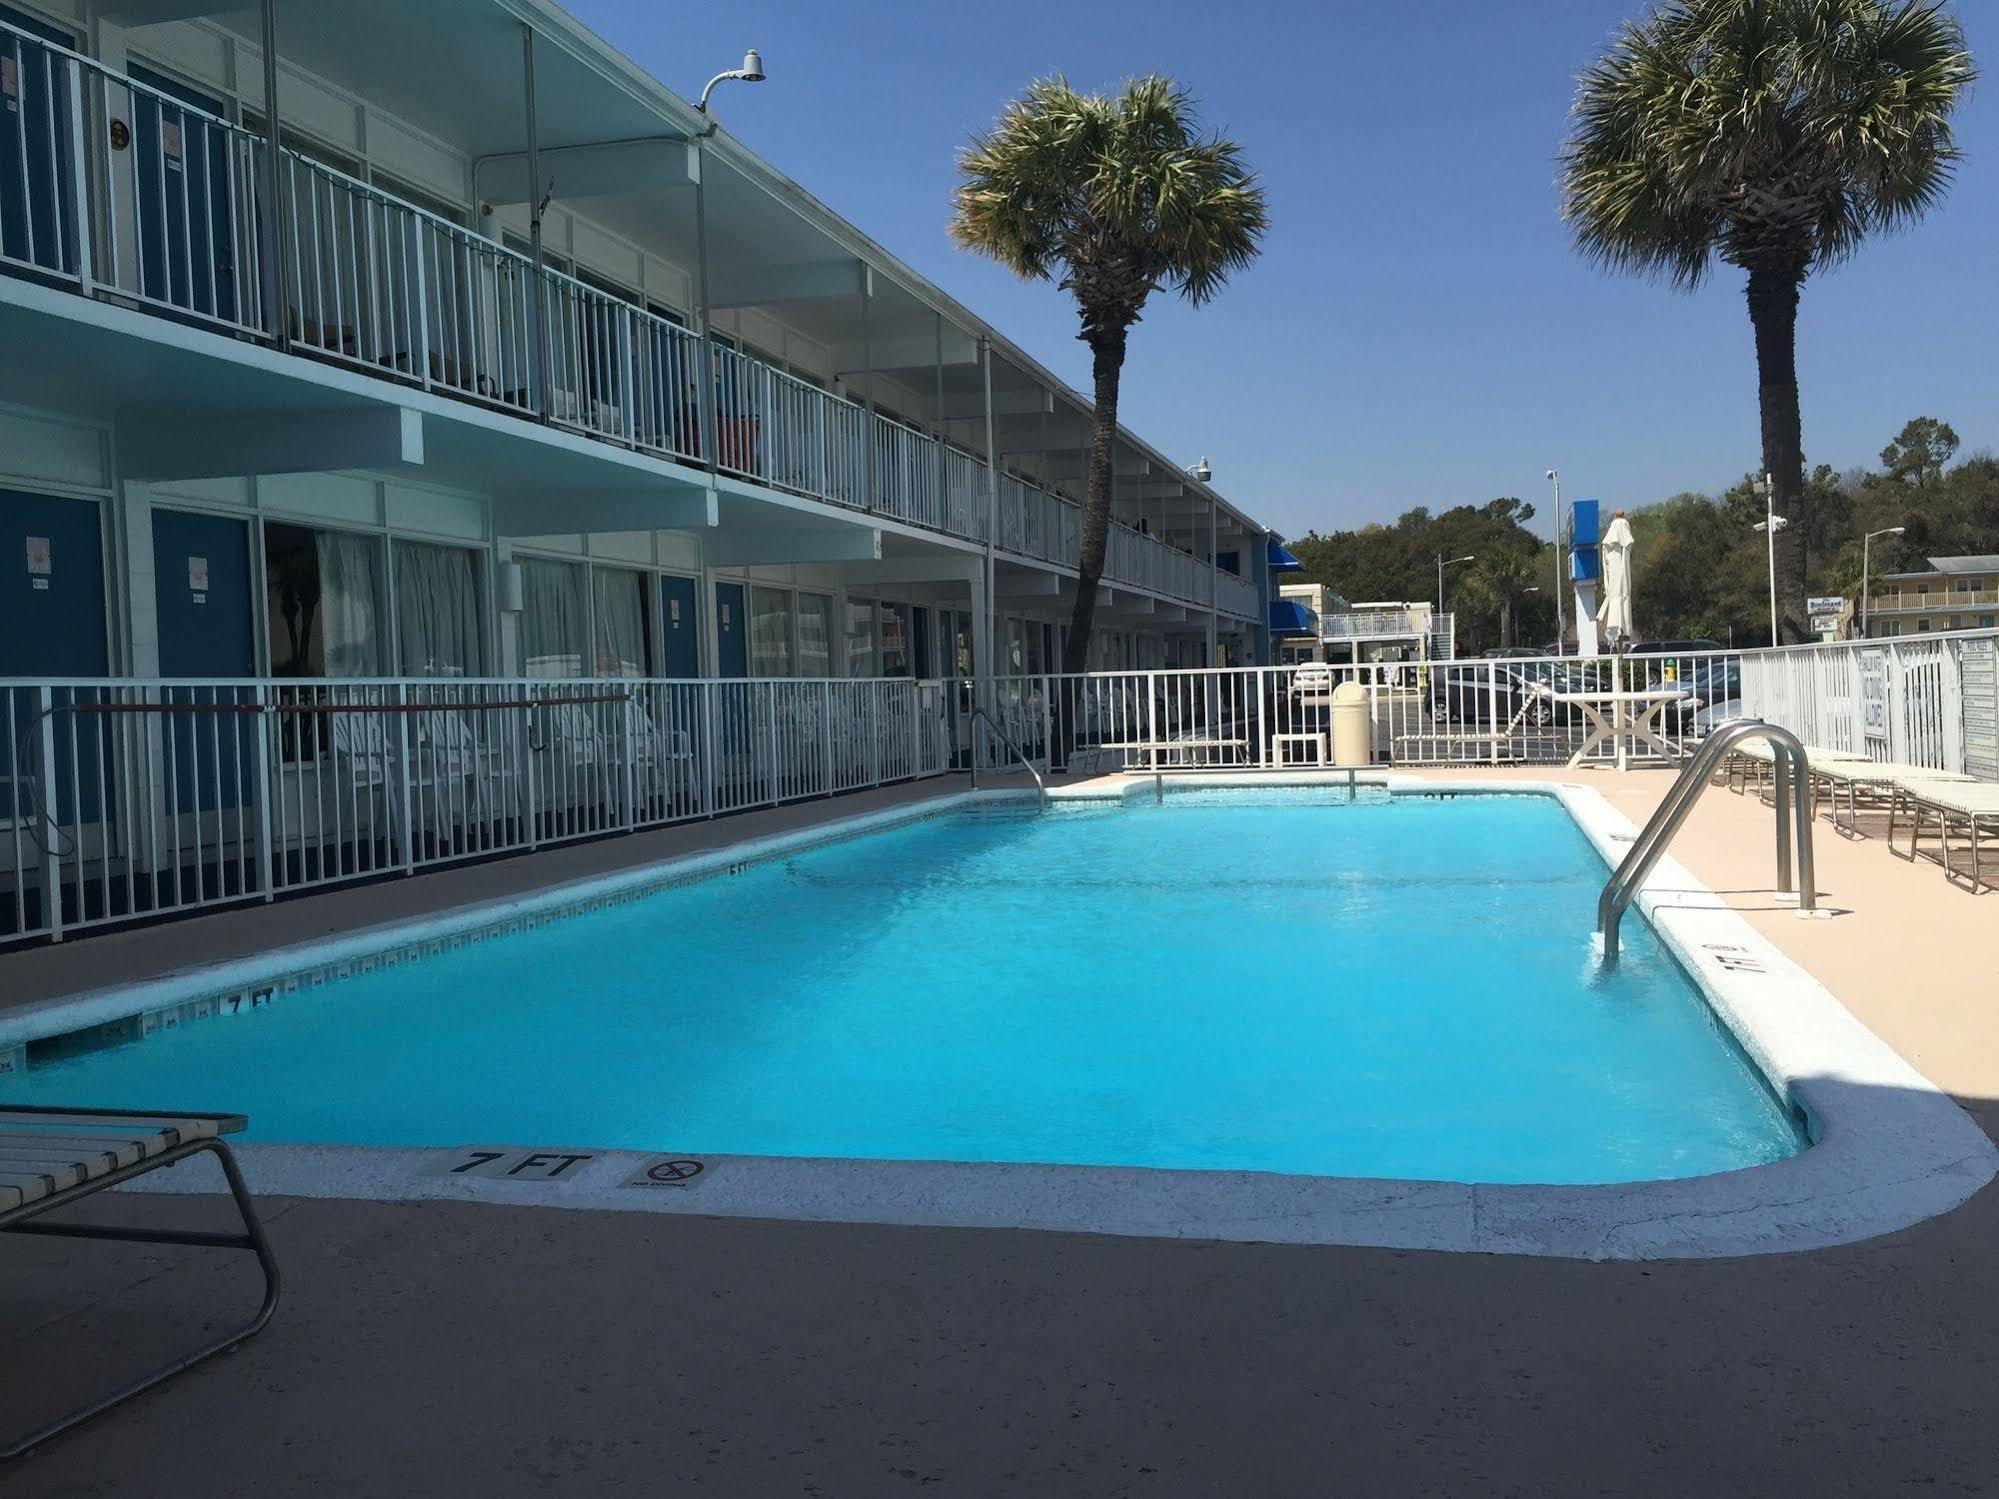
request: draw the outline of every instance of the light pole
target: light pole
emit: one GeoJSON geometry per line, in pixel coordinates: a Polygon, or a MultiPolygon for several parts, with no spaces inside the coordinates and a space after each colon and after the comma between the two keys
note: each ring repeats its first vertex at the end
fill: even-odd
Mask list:
{"type": "Polygon", "coordinates": [[[1546,471],[1546,476],[1553,486],[1554,508],[1554,538],[1555,566],[1554,587],[1557,610],[1557,656],[1561,655],[1566,630],[1563,600],[1564,587],[1562,541],[1563,519],[1561,504],[1561,488],[1558,470],[1552,468],[1546,471]]]}
{"type": "Polygon", "coordinates": [[[1752,489],[1766,498],[1766,521],[1755,525],[1754,529],[1766,534],[1768,561],[1770,630],[1770,643],[1773,648],[1779,644],[1777,598],[1774,564],[1774,536],[1788,524],[1788,520],[1774,515],[1774,488],[1770,475],[1767,471],[1761,480],[1752,481],[1752,489]]]}
{"type": "Polygon", "coordinates": [[[1870,609],[1870,558],[1869,551],[1872,539],[1877,536],[1905,534],[1906,526],[1896,526],[1877,530],[1867,533],[1863,541],[1863,593],[1860,635],[1862,639],[1868,638],[1870,609]]]}
{"type": "Polygon", "coordinates": [[[1436,556],[1437,572],[1437,596],[1436,615],[1432,625],[1432,633],[1441,628],[1444,611],[1444,569],[1448,566],[1475,560],[1475,555],[1469,555],[1447,559],[1439,552],[1436,556]]]}

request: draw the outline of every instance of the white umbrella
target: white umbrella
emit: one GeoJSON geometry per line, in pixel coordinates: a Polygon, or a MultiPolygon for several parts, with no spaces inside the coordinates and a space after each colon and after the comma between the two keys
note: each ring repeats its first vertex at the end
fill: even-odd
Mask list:
{"type": "Polygon", "coordinates": [[[1612,642],[1621,643],[1633,634],[1631,553],[1635,538],[1625,515],[1620,510],[1605,532],[1600,543],[1602,582],[1602,596],[1598,616],[1612,642]]]}

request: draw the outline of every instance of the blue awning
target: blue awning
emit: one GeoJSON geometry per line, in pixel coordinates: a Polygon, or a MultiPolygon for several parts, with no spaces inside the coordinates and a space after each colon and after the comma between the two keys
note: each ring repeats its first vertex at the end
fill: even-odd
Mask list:
{"type": "Polygon", "coordinates": [[[1302,570],[1303,565],[1275,536],[1267,540],[1267,565],[1270,572],[1292,572],[1302,570]]]}
{"type": "Polygon", "coordinates": [[[1317,636],[1319,625],[1317,613],[1301,601],[1293,599],[1277,599],[1269,604],[1269,625],[1271,633],[1278,636],[1317,636]]]}

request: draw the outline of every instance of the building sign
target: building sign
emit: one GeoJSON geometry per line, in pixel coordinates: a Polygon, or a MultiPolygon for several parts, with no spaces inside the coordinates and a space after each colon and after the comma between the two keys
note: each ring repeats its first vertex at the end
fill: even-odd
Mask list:
{"type": "Polygon", "coordinates": [[[35,591],[47,591],[52,570],[52,555],[50,538],[29,535],[25,538],[27,571],[31,579],[31,589],[35,591]]]}
{"type": "Polygon", "coordinates": [[[1964,742],[1964,773],[1988,781],[1999,780],[1999,648],[1990,637],[1964,640],[1958,644],[1964,742]]]}
{"type": "Polygon", "coordinates": [[[1831,596],[1813,596],[1807,600],[1810,623],[1814,632],[1827,636],[1833,636],[1837,634],[1844,616],[1847,602],[1843,597],[1831,596]]]}
{"type": "Polygon", "coordinates": [[[1860,652],[1861,688],[1864,737],[1870,741],[1886,741],[1889,737],[1888,710],[1887,652],[1879,648],[1860,652]]]}

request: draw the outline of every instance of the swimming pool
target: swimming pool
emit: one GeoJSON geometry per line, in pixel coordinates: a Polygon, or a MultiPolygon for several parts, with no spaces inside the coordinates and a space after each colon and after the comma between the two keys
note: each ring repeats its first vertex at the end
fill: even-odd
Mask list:
{"type": "Polygon", "coordinates": [[[1602,971],[1591,954],[1590,915],[1605,866],[1560,802],[1542,795],[1394,796],[1289,789],[1178,791],[1165,798],[1059,804],[1045,817],[1018,801],[962,808],[285,995],[266,1006],[76,1055],[46,1045],[7,1091],[20,1102],[240,1109],[260,1141],[414,1146],[509,1140],[730,1155],[1160,1167],[1462,1182],[1584,1184],[1697,1176],[1786,1159],[1804,1146],[1798,1126],[1646,924],[1633,921],[1621,965],[1602,971]]]}

